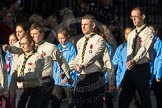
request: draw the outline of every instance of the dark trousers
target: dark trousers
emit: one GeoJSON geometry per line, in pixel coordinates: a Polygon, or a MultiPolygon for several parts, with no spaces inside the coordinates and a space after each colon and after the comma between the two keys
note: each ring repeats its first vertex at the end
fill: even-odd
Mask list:
{"type": "Polygon", "coordinates": [[[146,64],[137,64],[133,67],[134,68],[130,70],[126,70],[126,72],[122,81],[121,86],[121,90],[119,94],[119,101],[118,99],[119,108],[129,108],[129,104],[135,92],[136,89],[137,91],[138,92],[141,104],[141,108],[151,108],[151,103],[149,94],[150,92],[149,86],[150,74],[150,68],[148,63],[144,63],[146,64]]]}
{"type": "Polygon", "coordinates": [[[154,96],[155,94],[157,104],[157,108],[162,108],[162,77],[160,82],[156,82],[155,78],[154,80],[153,78],[152,89],[154,92],[154,96]]]}
{"type": "MultiPolygon", "coordinates": [[[[42,83],[43,96],[41,104],[41,107],[39,108],[48,108],[49,101],[52,94],[52,93],[54,86],[54,82],[53,78],[47,77],[49,80],[46,82],[42,83]]],[[[48,79],[43,79],[46,80],[48,79]]]]}
{"type": "Polygon", "coordinates": [[[17,87],[17,83],[15,78],[12,78],[9,86],[9,97],[11,104],[13,108],[16,108],[16,100],[15,102],[16,98],[16,93],[17,87]]]}
{"type": "Polygon", "coordinates": [[[114,97],[112,93],[105,93],[105,102],[107,107],[110,108],[114,108],[113,101],[113,97],[114,97]]]}
{"type": "Polygon", "coordinates": [[[33,88],[23,89],[23,93],[21,89],[19,93],[19,89],[17,89],[17,95],[20,95],[20,99],[19,99],[17,108],[40,108],[42,96],[42,87],[37,87],[33,88]]]}
{"type": "Polygon", "coordinates": [[[74,102],[73,89],[72,88],[62,87],[64,86],[55,85],[54,88],[54,90],[52,98],[52,108],[60,108],[61,100],[66,97],[68,102],[68,108],[74,108],[74,104],[75,106],[74,102]]]}
{"type": "Polygon", "coordinates": [[[137,90],[134,94],[134,96],[133,96],[129,105],[130,108],[141,108],[141,105],[139,97],[137,90]]]}
{"type": "Polygon", "coordinates": [[[97,73],[86,74],[82,74],[79,76],[75,90],[75,96],[76,108],[102,108],[103,104],[103,102],[102,98],[104,94],[104,89],[105,87],[103,78],[103,74],[100,72],[95,72],[97,73]]]}

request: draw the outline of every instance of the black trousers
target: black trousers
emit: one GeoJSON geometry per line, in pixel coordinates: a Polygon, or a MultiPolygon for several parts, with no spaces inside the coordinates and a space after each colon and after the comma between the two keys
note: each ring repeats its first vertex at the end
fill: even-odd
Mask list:
{"type": "MultiPolygon", "coordinates": [[[[47,77],[47,79],[50,79],[46,82],[42,83],[43,97],[42,98],[41,107],[39,108],[48,108],[50,97],[51,97],[54,86],[54,79],[50,77],[47,77]]],[[[45,80],[46,80],[46,79],[45,78],[45,80]]]]}
{"type": "Polygon", "coordinates": [[[134,68],[130,70],[126,70],[126,72],[122,81],[121,86],[121,90],[119,94],[119,101],[118,99],[119,108],[129,108],[129,104],[135,92],[136,89],[137,91],[138,92],[141,104],[141,108],[151,108],[151,104],[150,97],[149,93],[150,93],[149,83],[150,79],[150,68],[149,63],[144,63],[146,64],[137,64],[133,67],[134,68]]]}
{"type": "Polygon", "coordinates": [[[17,87],[17,83],[15,78],[11,78],[11,81],[9,87],[9,98],[11,102],[12,108],[16,108],[16,100],[15,102],[16,98],[16,93],[17,87]]]}
{"type": "Polygon", "coordinates": [[[157,104],[157,108],[162,108],[162,78],[160,79],[161,81],[160,82],[156,82],[155,78],[154,80],[153,78],[152,87],[153,92],[154,90],[154,96],[155,94],[157,104]]]}
{"type": "Polygon", "coordinates": [[[103,102],[102,98],[104,94],[104,88],[105,88],[103,77],[103,73],[99,72],[94,72],[96,73],[86,74],[82,74],[79,76],[75,90],[75,96],[74,94],[75,98],[76,108],[102,108],[103,104],[103,102]]]}
{"type": "Polygon", "coordinates": [[[61,102],[61,100],[65,98],[66,96],[68,103],[67,101],[68,105],[68,108],[74,108],[74,104],[75,106],[74,101],[74,91],[73,90],[75,89],[62,86],[56,85],[55,84],[53,93],[52,98],[52,107],[50,108],[60,108],[61,102]]]}
{"type": "Polygon", "coordinates": [[[17,108],[40,108],[41,104],[42,96],[42,87],[39,86],[39,87],[24,89],[23,88],[23,92],[21,92],[21,89],[20,92],[19,91],[19,89],[17,89],[17,93],[21,93],[23,94],[20,95],[20,99],[19,99],[17,108]]]}
{"type": "Polygon", "coordinates": [[[105,102],[108,108],[114,108],[113,101],[113,97],[114,97],[112,93],[105,93],[105,102]]]}

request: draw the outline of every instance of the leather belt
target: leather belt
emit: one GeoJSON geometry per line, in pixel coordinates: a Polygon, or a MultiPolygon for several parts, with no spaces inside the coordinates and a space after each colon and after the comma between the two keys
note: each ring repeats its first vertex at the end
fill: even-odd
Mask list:
{"type": "Polygon", "coordinates": [[[46,76],[41,78],[43,79],[41,80],[52,79],[52,77],[50,76],[46,76]]]}

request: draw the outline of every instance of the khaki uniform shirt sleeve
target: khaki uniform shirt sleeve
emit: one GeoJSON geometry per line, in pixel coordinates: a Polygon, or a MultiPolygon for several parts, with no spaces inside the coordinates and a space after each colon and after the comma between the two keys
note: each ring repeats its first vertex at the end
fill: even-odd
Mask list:
{"type": "Polygon", "coordinates": [[[62,69],[65,73],[68,79],[70,78],[70,68],[68,64],[63,56],[56,46],[55,46],[53,51],[52,54],[52,55],[55,61],[56,60],[57,61],[62,69]]]}
{"type": "Polygon", "coordinates": [[[10,46],[10,51],[12,54],[13,58],[12,62],[11,73],[12,77],[16,77],[17,75],[15,71],[16,70],[16,66],[18,59],[19,55],[22,54],[23,54],[23,52],[22,48],[20,48],[19,42],[17,42],[13,45],[15,46],[10,46]]]}
{"type": "Polygon", "coordinates": [[[11,53],[16,54],[22,54],[23,52],[23,50],[22,49],[15,46],[10,46],[11,49],[10,50],[11,53]]]}
{"type": "Polygon", "coordinates": [[[22,48],[20,48],[19,41],[18,41],[12,46],[10,46],[10,52],[14,54],[22,54],[23,52],[22,48]]]}
{"type": "Polygon", "coordinates": [[[104,55],[103,57],[104,67],[103,67],[105,71],[105,68],[108,73],[109,85],[115,85],[115,76],[114,69],[111,58],[110,59],[109,53],[107,48],[105,48],[104,55]]]}
{"type": "Polygon", "coordinates": [[[71,71],[75,69],[77,65],[76,62],[76,58],[72,60],[69,62],[70,71],[71,71]]]}

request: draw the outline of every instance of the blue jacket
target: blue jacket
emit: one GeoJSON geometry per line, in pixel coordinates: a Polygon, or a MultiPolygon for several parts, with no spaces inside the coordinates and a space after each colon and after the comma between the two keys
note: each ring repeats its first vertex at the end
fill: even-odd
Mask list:
{"type": "Polygon", "coordinates": [[[11,73],[12,61],[13,57],[12,59],[12,54],[8,51],[6,51],[5,58],[6,67],[8,75],[8,87],[9,87],[11,80],[11,73]]]}
{"type": "Polygon", "coordinates": [[[152,79],[151,80],[154,78],[159,79],[162,77],[162,41],[156,36],[154,36],[154,42],[153,55],[153,59],[150,63],[150,70],[152,75],[152,79]]]}
{"type": "Polygon", "coordinates": [[[157,64],[156,64],[156,62],[154,63],[154,68],[157,68],[157,71],[155,77],[156,79],[162,79],[162,41],[160,41],[160,45],[159,46],[160,46],[160,48],[159,51],[157,52],[156,58],[157,58],[157,64]],[[158,65],[157,65],[158,64],[158,65]]]}
{"type": "MultiPolygon", "coordinates": [[[[63,55],[63,56],[66,60],[68,64],[72,59],[74,59],[75,58],[77,53],[76,49],[73,44],[69,41],[68,41],[66,45],[66,49],[63,48],[61,44],[58,44],[57,46],[60,51],[63,55]]],[[[61,84],[61,78],[59,76],[61,72],[63,72],[61,68],[60,67],[57,62],[54,62],[53,67],[53,73],[54,71],[53,77],[55,81],[55,85],[66,86],[70,86],[72,85],[70,85],[67,83],[64,85],[61,84]]],[[[74,82],[72,86],[73,86],[75,86],[78,76],[77,72],[73,70],[73,71],[70,72],[70,74],[74,82]]]]}
{"type": "Polygon", "coordinates": [[[116,86],[119,87],[124,76],[126,69],[127,54],[127,42],[125,42],[119,46],[116,51],[113,57],[113,60],[112,60],[114,67],[116,70],[116,86]]]}

